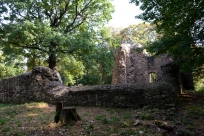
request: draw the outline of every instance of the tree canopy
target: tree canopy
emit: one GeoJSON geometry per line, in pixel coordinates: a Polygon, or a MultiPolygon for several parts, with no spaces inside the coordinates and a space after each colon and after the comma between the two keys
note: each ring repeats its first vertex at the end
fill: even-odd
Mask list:
{"type": "Polygon", "coordinates": [[[139,24],[129,25],[128,27],[124,28],[115,28],[111,27],[110,30],[112,38],[112,42],[114,42],[114,46],[118,46],[124,43],[127,44],[139,44],[143,46],[147,45],[149,42],[154,41],[156,40],[157,36],[157,34],[155,30],[155,26],[148,23],[141,23],[139,24]]]}
{"type": "Polygon", "coordinates": [[[157,32],[160,37],[155,41],[150,43],[147,47],[148,51],[155,53],[155,55],[167,54],[173,58],[181,67],[181,70],[192,72],[197,76],[204,76],[204,0],[189,0],[184,2],[183,0],[131,0],[130,2],[134,3],[138,6],[139,4],[142,11],[143,9],[143,13],[136,17],[156,25],[157,32]]]}
{"type": "Polygon", "coordinates": [[[136,44],[146,45],[148,42],[153,41],[156,39],[157,35],[154,29],[154,26],[147,23],[139,23],[141,24],[131,25],[129,27],[125,28],[120,31],[121,38],[121,42],[123,43],[136,44]]]}
{"type": "Polygon", "coordinates": [[[0,72],[1,70],[0,75],[0,81],[3,78],[10,76],[13,76],[21,73],[26,69],[22,68],[24,67],[23,58],[20,56],[13,54],[8,56],[4,56],[1,50],[1,46],[0,49],[0,72]]]}
{"type": "MultiPolygon", "coordinates": [[[[94,72],[96,77],[101,80],[96,80],[93,84],[97,81],[97,84],[102,83],[101,69],[108,69],[110,74],[112,65],[108,61],[113,60],[112,58],[104,57],[103,60],[98,61],[104,54],[104,52],[113,54],[110,49],[104,50],[101,46],[102,42],[101,33],[103,31],[104,25],[111,17],[111,12],[114,12],[113,7],[109,0],[14,0],[0,0],[0,44],[2,48],[0,50],[3,56],[8,56],[17,55],[23,58],[23,61],[28,70],[29,70],[38,65],[48,66],[52,69],[56,69],[57,64],[57,69],[60,73],[65,84],[76,84],[79,79],[87,81],[83,82],[87,84],[92,84],[91,80],[84,78],[94,72]],[[101,61],[108,65],[101,66],[101,61]]],[[[8,58],[3,62],[7,63],[8,58]]]]}
{"type": "Polygon", "coordinates": [[[34,49],[39,51],[38,54],[46,54],[46,56],[49,56],[49,67],[53,69],[56,66],[57,56],[59,53],[63,53],[68,54],[74,52],[72,47],[78,44],[82,44],[83,40],[76,41],[76,37],[81,35],[81,32],[83,32],[84,39],[91,39],[96,29],[100,29],[106,21],[107,22],[111,17],[111,12],[114,10],[109,0],[14,0],[0,0],[0,18],[1,24],[0,39],[1,45],[5,46],[4,50],[10,50],[15,49],[12,47],[19,47],[20,52],[28,52],[34,49]]]}

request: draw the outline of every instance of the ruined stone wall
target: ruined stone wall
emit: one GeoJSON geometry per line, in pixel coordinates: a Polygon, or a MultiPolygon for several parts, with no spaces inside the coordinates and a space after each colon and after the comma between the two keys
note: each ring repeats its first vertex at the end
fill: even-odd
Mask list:
{"type": "Polygon", "coordinates": [[[139,53],[135,50],[139,48],[137,45],[133,45],[123,44],[115,51],[115,69],[113,70],[112,83],[115,84],[134,83],[149,83],[149,73],[153,72],[156,73],[157,80],[159,80],[163,77],[162,76],[161,66],[169,63],[172,62],[172,59],[164,55],[165,56],[156,57],[150,56],[146,53],[145,52],[141,53],[139,53]]]}
{"type": "Polygon", "coordinates": [[[171,63],[161,66],[162,75],[163,79],[153,84],[146,83],[124,84],[117,84],[97,86],[88,87],[81,87],[75,88],[73,87],[69,88],[69,93],[64,95],[63,100],[64,104],[70,106],[90,106],[109,107],[132,108],[136,108],[146,106],[148,105],[154,107],[163,108],[167,108],[174,107],[177,99],[180,94],[179,72],[179,68],[174,64],[171,63]]]}
{"type": "Polygon", "coordinates": [[[122,47],[117,48],[115,52],[115,66],[114,70],[118,72],[113,72],[113,77],[115,78],[112,78],[112,82],[115,82],[120,84],[123,83],[127,83],[127,71],[128,67],[127,69],[130,60],[129,59],[130,50],[129,49],[131,48],[124,46],[125,47],[120,46],[122,47]]]}
{"type": "Polygon", "coordinates": [[[49,68],[41,67],[37,67],[32,70],[32,72],[26,73],[18,76],[6,78],[0,81],[0,92],[1,96],[0,98],[0,102],[28,102],[35,101],[58,102],[62,102],[68,106],[93,106],[106,107],[135,108],[142,107],[148,105],[155,107],[163,108],[170,106],[175,105],[176,97],[180,90],[178,80],[179,70],[170,65],[166,66],[162,66],[162,71],[164,71],[163,80],[160,81],[153,84],[140,84],[106,85],[91,86],[71,87],[65,87],[59,80],[56,73],[49,68]]]}
{"type": "Polygon", "coordinates": [[[66,90],[66,88],[60,81],[57,76],[56,72],[48,68],[39,66],[40,67],[35,67],[32,71],[27,73],[12,77],[5,78],[0,81],[0,102],[21,102],[40,101],[49,101],[55,99],[57,96],[59,92],[66,90]]]}
{"type": "Polygon", "coordinates": [[[82,87],[75,90],[75,89],[70,88],[70,89],[69,93],[65,94],[61,102],[62,102],[67,106],[84,106],[105,107],[130,108],[141,108],[144,106],[149,106],[161,108],[165,108],[169,106],[175,106],[176,98],[176,94],[175,92],[178,88],[169,84],[166,82],[159,82],[161,83],[149,84],[129,84],[131,85],[126,84],[120,85],[110,85],[94,86],[87,89],[85,89],[82,87]]]}
{"type": "Polygon", "coordinates": [[[10,102],[15,101],[15,99],[21,100],[23,101],[25,99],[32,99],[32,94],[30,93],[28,93],[29,87],[30,82],[31,84],[31,73],[26,73],[18,76],[12,77],[10,77],[6,78],[0,81],[0,102],[10,102]]]}

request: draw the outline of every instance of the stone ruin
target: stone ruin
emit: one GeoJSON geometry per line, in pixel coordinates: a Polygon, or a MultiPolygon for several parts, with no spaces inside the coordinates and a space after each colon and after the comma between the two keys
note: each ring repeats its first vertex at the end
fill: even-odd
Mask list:
{"type": "Polygon", "coordinates": [[[150,83],[151,81],[151,73],[155,73],[156,77],[155,76],[156,80],[160,80],[162,77],[162,73],[161,66],[165,65],[171,62],[173,62],[173,60],[165,55],[164,56],[156,57],[156,58],[152,56],[148,55],[144,50],[142,53],[140,53],[136,51],[141,46],[137,45],[122,44],[119,48],[116,49],[115,54],[115,67],[113,70],[112,80],[112,84],[124,84],[131,83],[129,84],[136,83],[150,83]]]}
{"type": "MultiPolygon", "coordinates": [[[[40,66],[36,67],[30,72],[26,73],[16,76],[10,77],[0,80],[0,102],[11,102],[20,103],[36,101],[55,102],[62,102],[66,106],[88,106],[109,107],[128,108],[126,107],[135,108],[142,107],[148,105],[155,107],[164,108],[164,107],[175,106],[176,101],[181,91],[181,76],[179,68],[174,64],[172,59],[166,56],[162,56],[157,58],[152,57],[145,53],[140,53],[136,52],[137,46],[123,45],[116,50],[115,59],[115,63],[116,67],[113,71],[113,76],[112,83],[114,84],[104,85],[86,86],[70,87],[64,86],[61,82],[57,74],[57,72],[45,67],[40,66]],[[151,73],[155,73],[154,78],[151,77],[151,73]],[[153,81],[157,80],[158,81],[150,84],[153,81]]],[[[193,80],[187,80],[190,82],[193,80]]]]}
{"type": "MultiPolygon", "coordinates": [[[[173,62],[173,59],[165,55],[157,57],[152,56],[147,53],[144,51],[141,53],[136,50],[142,47],[139,45],[135,45],[123,44],[118,48],[116,49],[115,54],[115,68],[113,69],[112,80],[112,84],[124,84],[131,83],[129,84],[141,83],[139,84],[148,83],[152,83],[152,82],[161,80],[165,75],[161,74],[163,73],[161,67],[168,64],[173,62]]],[[[194,90],[194,88],[193,79],[191,74],[183,73],[181,75],[180,73],[180,78],[183,89],[190,90],[194,90]]]]}
{"type": "Polygon", "coordinates": [[[161,108],[172,106],[175,106],[176,99],[179,94],[180,89],[178,81],[178,68],[173,65],[168,64],[162,67],[163,75],[164,79],[159,82],[152,84],[116,84],[89,86],[71,87],[67,87],[62,84],[59,79],[55,71],[45,67],[40,66],[35,68],[30,72],[16,76],[6,78],[0,81],[0,102],[8,102],[21,103],[37,101],[42,101],[54,103],[59,102],[63,102],[64,106],[89,106],[106,107],[129,108],[135,108],[142,107],[148,105],[161,108]]]}
{"type": "Polygon", "coordinates": [[[0,81],[0,102],[18,102],[39,101],[50,101],[55,100],[63,91],[63,93],[67,91],[66,87],[63,85],[58,77],[56,72],[48,68],[42,66],[38,66],[38,67],[33,68],[32,72],[25,73],[20,75],[11,77],[5,78],[0,81]]]}

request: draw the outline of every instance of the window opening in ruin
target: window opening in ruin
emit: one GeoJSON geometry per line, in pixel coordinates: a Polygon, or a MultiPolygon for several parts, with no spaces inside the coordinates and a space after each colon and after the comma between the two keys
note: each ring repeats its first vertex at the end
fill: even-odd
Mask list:
{"type": "Polygon", "coordinates": [[[149,83],[154,83],[156,80],[156,73],[155,72],[151,72],[150,74],[149,72],[149,83]]]}

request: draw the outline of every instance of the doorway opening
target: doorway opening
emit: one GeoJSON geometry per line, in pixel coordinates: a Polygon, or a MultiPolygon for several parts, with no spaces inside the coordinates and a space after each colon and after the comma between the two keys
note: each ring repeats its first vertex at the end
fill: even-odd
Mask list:
{"type": "Polygon", "coordinates": [[[154,72],[150,72],[149,75],[149,83],[154,83],[156,80],[156,73],[154,72]]]}

